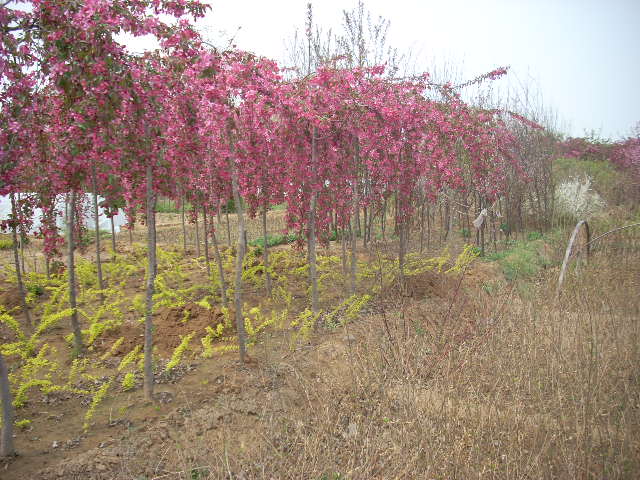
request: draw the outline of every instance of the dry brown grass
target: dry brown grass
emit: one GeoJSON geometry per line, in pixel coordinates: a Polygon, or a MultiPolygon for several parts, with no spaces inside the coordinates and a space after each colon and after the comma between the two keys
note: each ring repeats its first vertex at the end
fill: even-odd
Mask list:
{"type": "MultiPolygon", "coordinates": [[[[272,357],[248,374],[245,385],[236,396],[218,396],[207,406],[195,410],[173,429],[174,442],[165,450],[160,469],[144,478],[313,479],[470,478],[637,478],[640,473],[640,328],[638,324],[638,260],[628,257],[624,274],[606,257],[600,257],[577,278],[570,278],[560,304],[551,303],[554,275],[523,302],[510,288],[493,298],[457,295],[441,305],[391,296],[379,302],[372,317],[329,335],[293,357],[272,357]]],[[[131,470],[123,467],[121,478],[131,478],[131,470]]]]}
{"type": "Polygon", "coordinates": [[[638,478],[640,474],[640,296],[640,255],[632,243],[624,242],[595,250],[591,264],[569,274],[560,301],[554,301],[557,271],[547,270],[537,281],[486,292],[481,286],[497,274],[495,264],[476,264],[470,276],[447,278],[432,273],[408,279],[404,295],[393,289],[379,296],[362,319],[333,331],[320,331],[292,352],[286,330],[267,333],[251,353],[256,362],[244,368],[229,360],[204,383],[185,387],[177,408],[160,421],[140,424],[106,446],[70,456],[65,463],[42,474],[40,478],[165,480],[240,479],[311,479],[315,480],[485,478],[638,478]]]}

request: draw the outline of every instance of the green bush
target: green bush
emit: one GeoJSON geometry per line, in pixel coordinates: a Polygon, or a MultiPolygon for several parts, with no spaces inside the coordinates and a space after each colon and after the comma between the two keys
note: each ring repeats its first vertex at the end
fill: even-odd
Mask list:
{"type": "MultiPolygon", "coordinates": [[[[296,234],[278,234],[276,235],[267,235],[267,245],[271,247],[279,245],[292,243],[296,241],[298,237],[296,234]]],[[[249,243],[249,245],[253,247],[257,247],[259,250],[258,255],[262,252],[265,243],[264,241],[264,237],[261,237],[249,243]]]]}
{"type": "Polygon", "coordinates": [[[496,261],[500,265],[507,280],[512,281],[531,278],[537,274],[541,269],[545,268],[551,264],[551,260],[544,255],[541,251],[544,245],[542,235],[537,232],[531,232],[528,236],[529,240],[525,241],[517,241],[509,242],[509,248],[500,252],[490,254],[485,258],[489,261],[496,261]]]}
{"type": "Polygon", "coordinates": [[[0,250],[9,250],[13,248],[13,242],[11,237],[7,235],[1,235],[0,238],[0,250]]]}
{"type": "Polygon", "coordinates": [[[527,240],[529,241],[533,241],[538,240],[542,238],[542,234],[539,232],[531,232],[527,234],[527,240]]]}
{"type": "MultiPolygon", "coordinates": [[[[96,238],[96,234],[94,230],[85,230],[82,235],[79,243],[77,246],[80,248],[85,248],[95,242],[96,238]]],[[[111,239],[111,232],[106,230],[100,230],[99,233],[101,239],[111,239]]]]}

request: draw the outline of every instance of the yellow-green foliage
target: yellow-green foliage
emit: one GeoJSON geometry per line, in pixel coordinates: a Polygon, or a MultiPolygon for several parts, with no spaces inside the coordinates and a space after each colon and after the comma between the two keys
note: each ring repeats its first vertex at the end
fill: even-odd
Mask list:
{"type": "Polygon", "coordinates": [[[10,374],[10,383],[16,386],[15,390],[13,403],[15,407],[21,407],[26,403],[28,390],[37,386],[43,389],[53,385],[51,379],[52,374],[58,370],[58,365],[46,357],[49,352],[54,350],[47,344],[43,344],[35,357],[26,358],[21,366],[15,372],[10,374]]]}
{"type": "Polygon", "coordinates": [[[248,315],[243,313],[245,330],[250,340],[255,337],[256,333],[253,326],[253,321],[255,321],[256,310],[258,314],[260,312],[259,308],[255,307],[257,308],[252,308],[248,315]],[[252,315],[254,318],[252,321],[252,315]]]}
{"type": "Polygon", "coordinates": [[[446,247],[440,256],[425,258],[418,253],[411,253],[406,256],[405,265],[405,276],[412,276],[421,274],[427,271],[435,271],[440,273],[445,265],[451,258],[447,248],[446,247]]]}
{"type": "Polygon", "coordinates": [[[18,428],[22,430],[26,430],[31,425],[32,421],[28,419],[24,419],[20,420],[16,420],[14,423],[14,425],[18,428]]]}
{"type": "Polygon", "coordinates": [[[370,295],[362,295],[364,296],[354,298],[352,302],[347,308],[344,315],[344,319],[347,321],[351,321],[355,319],[365,305],[370,301],[371,297],[370,295]]]}
{"type": "Polygon", "coordinates": [[[124,341],[126,337],[121,337],[119,338],[118,338],[107,352],[101,356],[101,360],[103,361],[113,355],[124,341]]]}
{"type": "Polygon", "coordinates": [[[135,374],[131,372],[127,372],[129,373],[126,373],[122,381],[121,385],[123,390],[126,391],[132,390],[135,386],[136,383],[135,378],[135,374]]]}
{"type": "Polygon", "coordinates": [[[243,281],[256,287],[261,289],[264,285],[265,269],[263,264],[258,257],[258,249],[254,248],[250,248],[245,255],[243,262],[243,270],[242,277],[243,281]]]}
{"type": "Polygon", "coordinates": [[[97,269],[96,265],[92,262],[79,257],[76,262],[75,268],[76,276],[79,285],[85,288],[92,288],[97,286],[97,269]]]}
{"type": "Polygon", "coordinates": [[[205,327],[207,335],[202,338],[201,342],[203,346],[203,351],[202,356],[205,358],[210,358],[213,356],[214,350],[212,343],[213,343],[214,339],[221,337],[224,331],[224,324],[220,323],[216,327],[215,329],[210,326],[205,327]]]}
{"type": "Polygon", "coordinates": [[[320,255],[317,260],[318,270],[318,288],[320,293],[323,293],[325,285],[334,286],[344,281],[341,268],[336,268],[341,262],[340,258],[336,256],[324,256],[320,255]]]}
{"type": "Polygon", "coordinates": [[[145,295],[141,293],[140,294],[136,294],[133,298],[131,303],[130,310],[142,316],[145,314],[145,310],[146,306],[145,301],[145,295]]]}
{"type": "Polygon", "coordinates": [[[265,316],[258,307],[253,307],[249,313],[255,315],[256,326],[254,330],[256,335],[268,327],[276,324],[279,318],[277,311],[272,311],[270,316],[265,316]]]}
{"type": "Polygon", "coordinates": [[[210,296],[207,296],[202,299],[196,302],[197,305],[208,310],[212,310],[212,306],[209,301],[210,296]]]}
{"type": "Polygon", "coordinates": [[[36,337],[39,336],[46,331],[54,327],[63,319],[71,316],[74,310],[68,307],[67,309],[60,311],[56,313],[47,314],[43,315],[42,319],[38,325],[33,335],[36,337]]]}
{"type": "Polygon", "coordinates": [[[167,284],[167,277],[170,276],[168,272],[158,274],[156,279],[155,286],[156,293],[153,296],[154,303],[153,310],[156,311],[164,307],[171,308],[183,308],[186,304],[186,300],[182,294],[182,292],[172,287],[167,284]]]}
{"type": "Polygon", "coordinates": [[[337,326],[339,324],[345,324],[356,319],[363,307],[373,298],[369,295],[352,295],[326,315],[325,322],[328,326],[333,327],[337,326]]]}
{"type": "Polygon", "coordinates": [[[83,330],[83,333],[87,335],[86,345],[91,346],[100,335],[107,331],[112,330],[122,325],[125,316],[119,307],[121,301],[118,301],[110,303],[105,303],[99,307],[97,311],[92,315],[86,316],[90,323],[88,330],[83,330]]]}
{"type": "Polygon", "coordinates": [[[308,308],[302,312],[291,322],[290,326],[293,328],[299,327],[297,331],[292,334],[292,348],[294,347],[298,339],[301,338],[306,342],[309,338],[314,326],[322,313],[322,311],[315,314],[308,308]]]}
{"type": "Polygon", "coordinates": [[[68,384],[75,384],[78,379],[86,370],[88,362],[87,358],[83,359],[77,359],[73,359],[71,367],[69,370],[68,379],[68,384]]]}
{"type": "Polygon", "coordinates": [[[69,308],[56,313],[50,313],[44,314],[32,334],[28,339],[16,320],[11,317],[6,311],[0,311],[0,322],[8,325],[16,334],[18,341],[11,343],[5,343],[0,349],[5,355],[15,355],[25,359],[33,355],[36,351],[39,337],[46,331],[54,327],[62,319],[71,315],[72,309],[69,308]]]}
{"type": "Polygon", "coordinates": [[[372,288],[374,292],[378,293],[387,286],[393,283],[399,273],[398,260],[379,256],[373,263],[358,263],[357,276],[358,281],[367,280],[374,280],[372,288]]]}
{"type": "Polygon", "coordinates": [[[237,351],[239,350],[239,346],[237,344],[233,344],[231,345],[223,345],[213,348],[213,350],[212,355],[216,353],[223,353],[237,351]]]}
{"type": "Polygon", "coordinates": [[[191,340],[195,336],[196,332],[191,332],[190,334],[181,337],[182,339],[180,344],[175,349],[173,353],[171,358],[166,367],[166,371],[169,371],[176,367],[180,362],[184,353],[188,347],[191,340]]]}
{"type": "Polygon", "coordinates": [[[221,256],[223,256],[223,269],[226,271],[231,271],[234,269],[234,265],[235,257],[232,252],[232,249],[228,248],[222,253],[221,252],[221,256]]]}
{"type": "Polygon", "coordinates": [[[13,248],[13,241],[11,237],[7,235],[0,235],[0,250],[9,250],[13,248]]]}
{"type": "Polygon", "coordinates": [[[45,315],[57,312],[67,308],[69,303],[68,292],[68,286],[66,283],[66,277],[67,273],[65,271],[63,282],[57,285],[51,285],[46,288],[50,294],[48,300],[43,307],[43,314],[45,315]]]}
{"type": "Polygon", "coordinates": [[[140,353],[141,349],[141,345],[137,345],[137,346],[123,357],[117,369],[119,371],[121,371],[130,364],[135,361],[140,353]]]}
{"type": "Polygon", "coordinates": [[[137,264],[129,262],[127,258],[123,256],[118,256],[116,261],[106,262],[102,265],[104,278],[110,286],[114,286],[118,285],[123,286],[124,281],[129,277],[130,277],[141,271],[141,269],[137,264]]]}
{"type": "Polygon", "coordinates": [[[270,264],[274,271],[287,272],[291,272],[302,267],[302,270],[298,273],[303,274],[307,273],[304,267],[308,268],[306,260],[300,252],[292,249],[284,249],[280,250],[277,250],[270,254],[270,264]]]}
{"type": "Polygon", "coordinates": [[[97,390],[93,396],[90,406],[85,415],[84,421],[83,428],[86,432],[89,429],[90,423],[94,415],[97,408],[106,396],[108,391],[114,379],[110,379],[109,381],[105,383],[97,390]]]}
{"type": "Polygon", "coordinates": [[[471,263],[479,256],[479,252],[476,246],[470,245],[465,245],[464,249],[458,256],[455,261],[454,265],[444,273],[453,273],[464,272],[471,263]]]}
{"type": "MultiPolygon", "coordinates": [[[[200,287],[196,286],[185,288],[181,288],[189,276],[180,264],[181,254],[168,251],[158,248],[158,263],[159,267],[162,271],[156,276],[154,300],[154,312],[162,308],[178,309],[184,307],[194,294],[200,287]]],[[[138,303],[135,308],[140,314],[144,313],[144,300],[142,300],[142,304],[138,303]]]]}
{"type": "Polygon", "coordinates": [[[0,305],[0,322],[8,326],[16,335],[20,341],[25,341],[26,337],[20,326],[18,322],[6,309],[4,305],[0,305]]]}
{"type": "Polygon", "coordinates": [[[228,307],[221,307],[221,309],[220,309],[223,314],[224,320],[224,324],[226,328],[231,328],[233,324],[233,320],[231,316],[231,313],[228,307]]]}

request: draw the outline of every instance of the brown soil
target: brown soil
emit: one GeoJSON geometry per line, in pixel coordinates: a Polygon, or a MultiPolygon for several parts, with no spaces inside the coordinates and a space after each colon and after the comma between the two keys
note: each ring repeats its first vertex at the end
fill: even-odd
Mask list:
{"type": "MultiPolygon", "coordinates": [[[[207,335],[205,328],[209,326],[214,328],[219,324],[224,322],[224,316],[222,312],[214,307],[210,310],[196,304],[191,303],[180,309],[163,309],[155,314],[153,320],[154,330],[162,333],[154,336],[154,345],[162,358],[167,358],[180,343],[183,337],[195,331],[194,341],[207,335]],[[185,312],[188,312],[188,320],[184,322],[185,312]]],[[[94,345],[96,351],[101,352],[108,350],[120,338],[124,336],[124,340],[113,353],[114,356],[125,355],[138,345],[142,345],[144,341],[144,323],[133,320],[105,333],[94,345]]]]}

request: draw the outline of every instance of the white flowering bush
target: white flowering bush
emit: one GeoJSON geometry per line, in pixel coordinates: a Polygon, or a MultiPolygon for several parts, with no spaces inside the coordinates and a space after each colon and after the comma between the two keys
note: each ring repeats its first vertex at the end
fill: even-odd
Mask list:
{"type": "Polygon", "coordinates": [[[606,206],[606,203],[600,195],[591,188],[592,184],[592,180],[588,175],[581,178],[575,177],[563,182],[558,185],[555,192],[556,211],[560,215],[569,215],[581,219],[588,218],[600,211],[606,206]]]}

